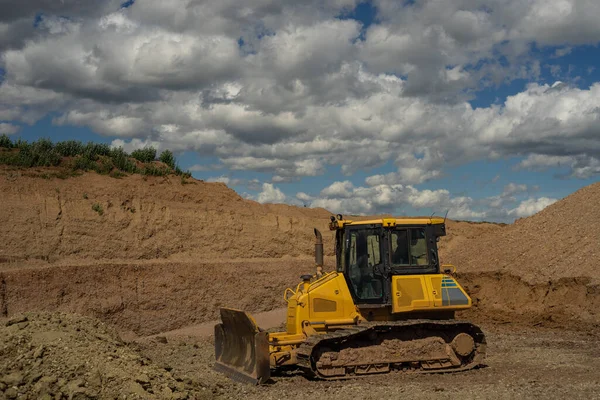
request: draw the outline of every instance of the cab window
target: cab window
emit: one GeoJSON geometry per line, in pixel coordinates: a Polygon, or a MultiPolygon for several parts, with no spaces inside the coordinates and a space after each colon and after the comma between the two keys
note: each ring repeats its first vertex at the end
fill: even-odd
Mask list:
{"type": "Polygon", "coordinates": [[[416,267],[429,265],[426,237],[424,228],[404,228],[392,231],[391,238],[391,264],[394,266],[407,266],[416,267]]]}
{"type": "Polygon", "coordinates": [[[348,274],[353,291],[360,300],[380,299],[383,295],[382,284],[380,277],[375,276],[375,269],[381,262],[381,238],[379,229],[362,229],[349,231],[348,246],[348,274]]]}

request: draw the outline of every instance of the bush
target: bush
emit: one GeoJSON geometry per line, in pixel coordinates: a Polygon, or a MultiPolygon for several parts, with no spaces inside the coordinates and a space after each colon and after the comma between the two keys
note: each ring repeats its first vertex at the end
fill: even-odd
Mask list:
{"type": "Polygon", "coordinates": [[[11,139],[5,134],[2,134],[0,137],[0,147],[7,148],[12,148],[13,146],[11,139]]]}
{"type": "Polygon", "coordinates": [[[143,168],[142,173],[143,175],[154,176],[165,176],[169,174],[170,170],[166,168],[157,166],[157,165],[150,163],[146,163],[143,168]]]}
{"type": "Polygon", "coordinates": [[[119,170],[115,170],[111,172],[110,175],[113,178],[119,179],[126,176],[128,176],[127,175],[119,170]]]}
{"type": "Polygon", "coordinates": [[[100,160],[99,163],[96,163],[95,168],[96,172],[100,173],[105,175],[110,173],[113,169],[114,165],[111,158],[103,156],[100,160]]]}
{"type": "Polygon", "coordinates": [[[79,156],[74,159],[72,166],[73,171],[74,170],[82,170],[86,171],[90,170],[94,170],[96,169],[96,165],[95,161],[92,160],[85,156],[79,156]]]}
{"type": "Polygon", "coordinates": [[[92,206],[92,210],[96,212],[101,216],[103,215],[103,210],[102,206],[98,203],[94,203],[92,206]]]}
{"type": "Polygon", "coordinates": [[[55,151],[53,143],[48,139],[43,138],[30,144],[30,145],[26,142],[19,141],[20,148],[19,157],[19,165],[27,167],[42,166],[48,167],[51,166],[57,166],[61,160],[61,156],[55,151]]]}
{"type": "Polygon", "coordinates": [[[159,158],[160,161],[167,165],[172,169],[176,168],[175,167],[175,158],[173,154],[170,150],[166,150],[161,153],[161,154],[159,158]]]}
{"type": "Polygon", "coordinates": [[[73,157],[66,166],[72,171],[64,176],[73,176],[73,171],[85,171],[94,170],[101,174],[110,174],[115,177],[122,177],[126,173],[138,173],[150,176],[165,176],[174,172],[183,179],[191,177],[191,173],[187,171],[183,172],[176,162],[176,158],[171,150],[164,150],[160,155],[160,159],[167,167],[157,165],[152,162],[156,160],[156,148],[148,147],[136,150],[130,155],[121,147],[112,149],[106,144],[89,142],[85,145],[75,140],[62,141],[55,144],[49,139],[43,138],[30,143],[24,140],[19,139],[13,142],[7,135],[3,134],[0,138],[0,160],[0,164],[11,165],[21,167],[41,167],[58,166],[64,157],[73,157]],[[144,163],[144,167],[139,169],[132,158],[136,159],[144,163]],[[7,149],[17,149],[12,151],[7,149]]]}
{"type": "Polygon", "coordinates": [[[184,171],[177,165],[175,168],[175,174],[179,176],[179,175],[183,177],[184,178],[191,178],[192,174],[190,171],[184,171]]]}
{"type": "Polygon", "coordinates": [[[82,155],[93,161],[97,160],[98,156],[109,156],[111,151],[110,146],[106,144],[89,142],[85,147],[83,147],[82,155]]]}
{"type": "Polygon", "coordinates": [[[20,166],[20,156],[18,152],[8,151],[0,151],[0,164],[16,166],[20,166]]]}
{"type": "Polygon", "coordinates": [[[144,163],[148,163],[154,161],[156,158],[156,149],[152,147],[144,147],[146,148],[136,150],[131,153],[131,156],[136,159],[144,163]]]}
{"type": "Polygon", "coordinates": [[[124,151],[122,147],[111,149],[110,156],[115,167],[119,170],[130,173],[136,173],[136,165],[130,159],[129,154],[124,151]]]}
{"type": "Polygon", "coordinates": [[[69,141],[57,142],[55,146],[55,151],[64,157],[72,157],[83,154],[84,148],[83,144],[80,141],[70,140],[69,141]]]}

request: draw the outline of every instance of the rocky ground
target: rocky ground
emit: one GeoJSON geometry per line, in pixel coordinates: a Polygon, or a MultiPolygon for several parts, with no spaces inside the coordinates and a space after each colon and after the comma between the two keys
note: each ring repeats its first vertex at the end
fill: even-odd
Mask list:
{"type": "Polygon", "coordinates": [[[0,288],[0,398],[49,399],[244,398],[248,399],[345,398],[365,399],[394,398],[597,398],[600,389],[600,283],[596,270],[600,259],[600,234],[596,223],[600,201],[600,183],[584,188],[533,216],[509,225],[447,221],[448,235],[440,241],[440,260],[458,266],[458,278],[473,298],[474,308],[460,316],[478,322],[488,335],[487,367],[459,374],[412,375],[386,375],[342,382],[309,381],[294,370],[274,377],[272,384],[261,387],[239,385],[213,371],[212,325],[222,305],[258,313],[273,310],[260,324],[283,320],[283,289],[295,286],[301,274],[314,272],[312,227],[323,229],[326,251],[326,270],[334,269],[332,233],[326,230],[329,211],[278,205],[262,205],[242,198],[222,184],[136,176],[116,179],[91,173],[68,179],[48,178],[44,171],[0,170],[0,288]]]}
{"type": "Polygon", "coordinates": [[[256,387],[236,383],[212,370],[214,364],[213,347],[211,337],[167,337],[167,344],[161,336],[159,342],[156,338],[142,340],[136,345],[141,354],[158,363],[166,363],[173,367],[173,372],[207,388],[214,397],[220,399],[313,399],[317,397],[331,399],[396,399],[400,398],[417,399],[441,398],[446,399],[526,399],[533,398],[556,399],[596,399],[600,390],[600,337],[597,332],[582,332],[508,325],[483,324],[489,344],[485,367],[465,373],[385,375],[338,382],[308,380],[297,372],[274,376],[272,384],[256,387]]]}

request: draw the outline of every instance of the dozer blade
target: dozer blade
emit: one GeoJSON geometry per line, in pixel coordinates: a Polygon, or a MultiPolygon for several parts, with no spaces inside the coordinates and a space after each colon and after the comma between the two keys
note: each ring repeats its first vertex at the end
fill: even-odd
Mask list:
{"type": "Polygon", "coordinates": [[[223,373],[235,380],[244,383],[259,384],[266,383],[270,377],[270,367],[268,333],[261,330],[256,324],[253,318],[243,311],[225,308],[221,308],[220,311],[222,323],[215,325],[215,354],[216,362],[214,369],[223,373]]]}

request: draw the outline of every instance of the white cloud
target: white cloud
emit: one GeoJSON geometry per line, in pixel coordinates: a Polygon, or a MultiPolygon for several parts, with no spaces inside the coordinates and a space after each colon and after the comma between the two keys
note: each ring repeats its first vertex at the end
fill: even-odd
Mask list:
{"type": "Polygon", "coordinates": [[[211,177],[205,180],[208,182],[216,182],[223,183],[228,186],[230,187],[242,184],[244,181],[240,179],[228,177],[228,176],[223,175],[221,176],[215,177],[211,177]]]}
{"type": "MultiPolygon", "coordinates": [[[[564,168],[566,177],[587,178],[600,174],[600,82],[577,88],[565,83],[544,83],[540,78],[544,51],[532,52],[532,45],[561,58],[580,45],[600,43],[599,2],[571,0],[499,0],[407,2],[376,0],[377,18],[365,31],[358,20],[335,18],[350,13],[359,0],[296,1],[250,0],[240,5],[239,1],[146,0],[120,10],[120,1],[83,2],[72,0],[53,2],[39,1],[0,6],[0,67],[5,73],[0,84],[0,119],[4,124],[33,123],[50,114],[57,126],[84,126],[114,139],[113,144],[131,150],[149,145],[181,151],[193,151],[219,159],[219,169],[256,171],[272,174],[271,182],[293,182],[303,177],[324,175],[331,166],[350,176],[359,171],[366,173],[365,187],[346,187],[339,197],[333,192],[314,199],[361,213],[393,206],[393,192],[443,177],[447,168],[477,160],[522,157],[519,169],[564,168]],[[517,78],[530,82],[522,91],[486,107],[474,108],[467,100],[483,89],[506,83],[517,78]],[[372,171],[385,165],[394,165],[393,172],[372,171]],[[37,12],[43,15],[36,27],[31,26],[37,12]],[[371,191],[375,198],[351,196],[371,191]]],[[[434,204],[454,209],[457,214],[468,216],[477,205],[466,197],[459,201],[441,189],[415,193],[403,200],[416,205],[434,204]]],[[[487,199],[505,207],[508,199],[487,199]]],[[[504,197],[526,193],[520,190],[504,197]]]]}
{"type": "Polygon", "coordinates": [[[12,124],[6,123],[0,123],[0,134],[12,135],[20,131],[20,127],[12,124]]]}
{"type": "Polygon", "coordinates": [[[320,195],[327,198],[341,197],[342,198],[348,198],[352,196],[354,190],[354,186],[350,181],[346,181],[340,182],[338,181],[325,188],[321,191],[320,195]]]}
{"type": "Polygon", "coordinates": [[[542,210],[548,206],[556,202],[558,200],[556,199],[544,197],[538,198],[530,198],[521,202],[517,207],[509,211],[508,214],[511,216],[518,217],[518,218],[530,216],[542,210]]]}
{"type": "Polygon", "coordinates": [[[502,197],[509,196],[523,192],[525,192],[528,190],[528,186],[525,184],[516,184],[511,182],[505,186],[503,192],[501,195],[502,197]]]}
{"type": "Polygon", "coordinates": [[[309,202],[315,198],[303,192],[299,192],[296,194],[296,198],[301,201],[305,202],[309,202]]]}
{"type": "Polygon", "coordinates": [[[262,191],[257,195],[257,201],[260,203],[283,203],[286,201],[286,197],[284,193],[279,189],[272,184],[268,183],[263,183],[262,187],[262,191]]]}

